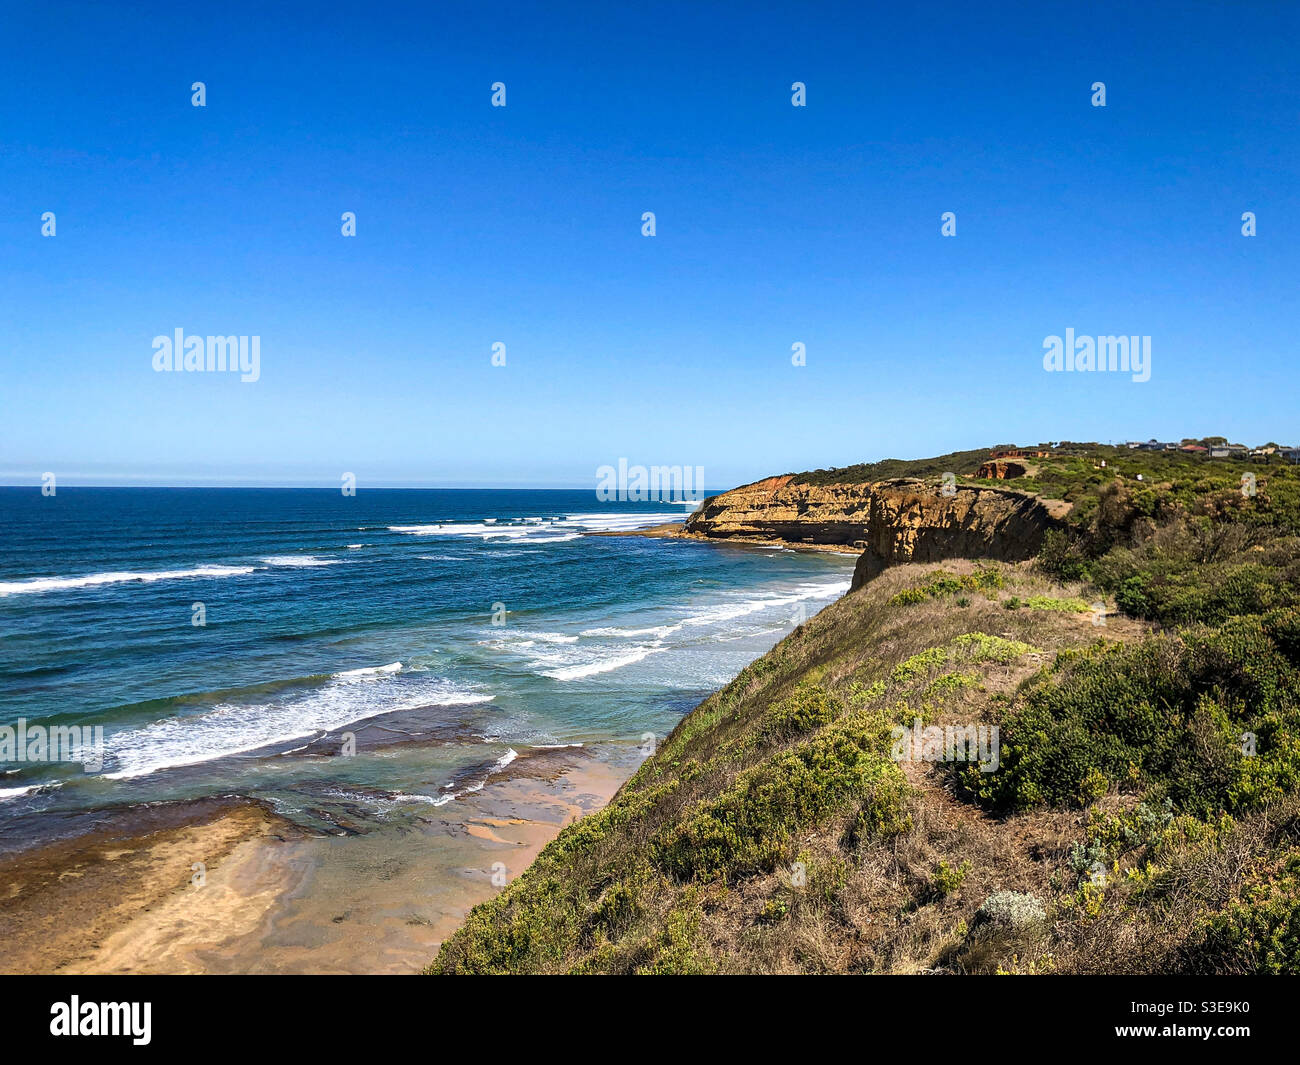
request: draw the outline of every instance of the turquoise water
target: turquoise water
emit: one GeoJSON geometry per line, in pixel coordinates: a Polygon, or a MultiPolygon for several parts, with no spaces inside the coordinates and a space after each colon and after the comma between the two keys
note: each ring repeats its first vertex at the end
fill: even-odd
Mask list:
{"type": "Polygon", "coordinates": [[[598,503],[590,491],[366,490],[353,497],[315,489],[61,489],[51,498],[34,489],[0,488],[0,725],[103,727],[103,763],[0,762],[0,849],[75,831],[99,810],[217,795],[252,795],[303,822],[338,825],[350,819],[423,815],[481,787],[527,746],[640,742],[665,735],[685,711],[848,587],[851,558],[660,539],[585,535],[683,519],[691,508],[677,504],[598,503]],[[355,737],[356,757],[345,756],[346,732],[355,737]]]}

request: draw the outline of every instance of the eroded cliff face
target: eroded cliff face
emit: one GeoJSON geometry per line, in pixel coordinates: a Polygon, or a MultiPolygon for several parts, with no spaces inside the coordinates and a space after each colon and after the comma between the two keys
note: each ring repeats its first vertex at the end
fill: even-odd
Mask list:
{"type": "Polygon", "coordinates": [[[936,562],[951,558],[1021,561],[1037,555],[1045,532],[1059,522],[1060,508],[1025,494],[1002,488],[953,486],[945,496],[942,487],[909,478],[868,484],[812,485],[793,483],[791,476],[770,478],[711,498],[687,521],[686,534],[718,539],[777,539],[793,544],[842,545],[862,549],[852,582],[858,588],[890,565],[903,562],[936,562]]]}

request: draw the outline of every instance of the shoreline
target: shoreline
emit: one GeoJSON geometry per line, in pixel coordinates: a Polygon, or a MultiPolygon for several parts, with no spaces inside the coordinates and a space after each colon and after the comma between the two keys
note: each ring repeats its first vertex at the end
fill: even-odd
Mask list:
{"type": "Polygon", "coordinates": [[[140,925],[147,913],[159,928],[192,890],[195,862],[203,863],[207,885],[217,889],[204,897],[208,914],[241,925],[253,918],[257,897],[241,899],[230,892],[230,873],[259,842],[291,829],[262,803],[244,799],[180,804],[168,812],[168,824],[141,829],[103,828],[26,849],[0,859],[0,918],[6,926],[6,949],[0,966],[7,974],[85,973],[134,970],[101,967],[95,960],[106,951],[112,952],[111,942],[140,925]]]}
{"type": "MultiPolygon", "coordinates": [[[[442,943],[462,926],[469,911],[526,870],[546,845],[576,819],[604,808],[641,763],[635,747],[601,739],[585,747],[521,748],[518,757],[477,791],[468,791],[448,805],[420,811],[404,824],[384,824],[382,815],[334,835],[307,828],[275,812],[270,803],[250,796],[226,796],[116,808],[82,832],[0,856],[0,920],[10,932],[0,971],[11,974],[389,974],[418,973],[434,960],[442,943]]],[[[759,538],[721,538],[686,532],[680,521],[640,529],[590,532],[584,535],[686,539],[752,549],[786,548],[857,555],[857,548],[759,538]]]]}
{"type": "Polygon", "coordinates": [[[606,750],[604,759],[588,748],[532,749],[523,754],[490,786],[439,809],[416,831],[374,830],[350,836],[316,835],[286,820],[257,799],[245,798],[178,804],[161,827],[102,829],[20,851],[0,860],[0,918],[8,932],[0,970],[8,974],[416,973],[434,959],[442,941],[459,928],[470,908],[500,891],[492,876],[514,879],[566,825],[605,806],[637,766],[629,751],[606,750]],[[194,862],[203,863],[203,885],[195,885],[194,862]]]}

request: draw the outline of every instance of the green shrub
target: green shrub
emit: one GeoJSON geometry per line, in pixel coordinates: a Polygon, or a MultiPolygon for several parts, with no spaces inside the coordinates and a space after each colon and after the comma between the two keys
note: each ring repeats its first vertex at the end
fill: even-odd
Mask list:
{"type": "Polygon", "coordinates": [[[716,972],[717,965],[700,936],[701,913],[695,895],[688,890],[684,895],[684,903],[670,912],[662,930],[653,944],[654,955],[652,960],[637,969],[638,974],[655,975],[706,975],[716,972]]]}
{"type": "Polygon", "coordinates": [[[929,674],[931,670],[948,662],[949,652],[946,647],[932,647],[913,655],[895,667],[891,674],[891,678],[895,683],[906,684],[920,676],[929,674]]]}
{"type": "Polygon", "coordinates": [[[933,893],[940,897],[946,897],[955,893],[959,890],[970,869],[970,863],[964,860],[956,869],[945,860],[940,860],[932,874],[931,883],[933,893]]]}
{"type": "Polygon", "coordinates": [[[1136,791],[1152,788],[1171,799],[1178,809],[1202,815],[1245,808],[1281,798],[1300,784],[1300,676],[1295,669],[1295,640],[1300,621],[1294,610],[1263,617],[1235,618],[1221,626],[1153,637],[1135,646],[1105,645],[1057,661],[1056,673],[1031,683],[1001,723],[1001,770],[995,774],[958,773],[963,792],[995,808],[1084,805],[1107,790],[1136,791]],[[1242,734],[1255,735],[1256,756],[1244,756],[1242,734]]]}
{"type": "Polygon", "coordinates": [[[1030,609],[1072,613],[1083,613],[1092,610],[1091,606],[1081,598],[1075,597],[1060,598],[1044,596],[1032,596],[1022,601],[1022,605],[1030,609]]]}
{"type": "Polygon", "coordinates": [[[1049,529],[1044,536],[1038,557],[1039,564],[1048,572],[1063,580],[1072,581],[1084,579],[1088,574],[1088,562],[1080,538],[1063,530],[1049,529]]]}
{"type": "MultiPolygon", "coordinates": [[[[889,601],[890,606],[909,605],[966,591],[989,591],[1003,587],[1004,580],[1000,571],[990,567],[980,567],[970,574],[958,576],[941,569],[932,571],[923,583],[895,594],[889,601]]],[[[968,605],[969,598],[963,596],[958,605],[968,605]]]]}
{"type": "Polygon", "coordinates": [[[696,803],[679,822],[660,832],[650,846],[655,861],[663,870],[681,879],[733,879],[771,870],[790,860],[800,834],[857,804],[868,834],[887,835],[900,831],[905,822],[902,806],[906,785],[900,769],[885,757],[880,724],[857,715],[840,720],[809,738],[743,772],[719,796],[696,803]]]}
{"type": "Polygon", "coordinates": [[[976,687],[979,683],[979,678],[977,674],[954,671],[940,675],[924,691],[924,697],[933,697],[945,695],[964,689],[976,687]]]}
{"type": "Polygon", "coordinates": [[[1300,854],[1292,854],[1281,877],[1254,884],[1222,911],[1201,921],[1184,952],[1184,966],[1194,973],[1300,975],[1300,854]]]}
{"type": "Polygon", "coordinates": [[[843,706],[828,694],[822,686],[811,684],[804,684],[797,687],[793,695],[772,705],[757,728],[764,740],[785,740],[808,733],[828,724],[843,712],[843,706]]]}
{"type": "Polygon", "coordinates": [[[980,632],[961,634],[952,642],[957,657],[983,662],[991,661],[1003,664],[1007,664],[1029,653],[1036,653],[1037,649],[1026,643],[980,632]]]}

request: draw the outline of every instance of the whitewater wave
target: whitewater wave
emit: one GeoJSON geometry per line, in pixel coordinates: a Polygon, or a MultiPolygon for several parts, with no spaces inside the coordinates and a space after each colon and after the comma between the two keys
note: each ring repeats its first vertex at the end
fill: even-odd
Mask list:
{"type": "Polygon", "coordinates": [[[656,625],[600,626],[582,630],[579,635],[516,629],[488,633],[481,643],[499,652],[521,658],[526,668],[538,675],[562,682],[579,681],[631,666],[651,656],[702,639],[729,642],[781,630],[771,628],[771,617],[758,634],[750,628],[738,632],[729,624],[748,616],[775,612],[808,600],[830,600],[848,591],[849,581],[838,580],[801,583],[788,589],[747,592],[675,620],[656,625]],[[684,642],[670,639],[685,630],[692,635],[684,642]]]}
{"type": "Polygon", "coordinates": [[[632,531],[685,520],[681,515],[672,513],[639,513],[603,514],[597,513],[572,515],[558,521],[557,524],[574,526],[591,531],[632,531]]]}
{"type": "Polygon", "coordinates": [[[40,790],[56,788],[62,786],[62,782],[53,782],[41,783],[15,788],[0,788],[0,802],[20,797],[40,790]]]}
{"type": "Polygon", "coordinates": [[[490,542],[542,544],[566,542],[577,539],[587,532],[616,531],[633,531],[684,519],[672,513],[642,513],[583,514],[555,517],[530,517],[520,518],[389,526],[389,532],[424,537],[474,537],[490,542]]]}
{"type": "Polygon", "coordinates": [[[604,656],[585,662],[550,670],[542,670],[541,675],[560,681],[578,680],[616,670],[643,660],[649,656],[664,650],[662,646],[643,646],[619,655],[604,656]]]}
{"type": "Polygon", "coordinates": [[[720,604],[685,619],[683,624],[693,626],[708,626],[730,621],[776,607],[788,606],[808,600],[839,597],[849,590],[851,582],[839,580],[832,582],[822,582],[803,585],[788,594],[769,593],[731,603],[720,604]]]}
{"type": "Polygon", "coordinates": [[[277,701],[220,702],[198,714],[160,719],[145,726],[116,733],[106,741],[107,779],[133,778],[180,766],[193,765],[312,737],[396,711],[417,709],[427,706],[465,706],[493,701],[494,696],[424,673],[402,673],[400,662],[332,675],[322,686],[277,701]]]}
{"type": "Polygon", "coordinates": [[[373,667],[364,667],[335,673],[331,675],[334,680],[357,679],[374,675],[401,672],[402,662],[395,662],[386,665],[373,667]]]}
{"type": "Polygon", "coordinates": [[[681,623],[674,625],[665,625],[640,628],[629,628],[613,626],[588,629],[582,631],[581,636],[596,637],[634,638],[644,636],[652,636],[658,638],[663,638],[681,629],[681,623]]]}
{"type": "MultiPolygon", "coordinates": [[[[194,579],[210,579],[243,576],[258,572],[260,567],[252,565],[232,565],[208,564],[189,568],[148,571],[112,571],[79,576],[59,576],[31,578],[13,581],[0,581],[0,596],[24,594],[36,594],[130,583],[145,584],[171,580],[194,579]]],[[[341,564],[342,560],[321,558],[307,555],[269,556],[261,560],[265,567],[313,568],[341,564]]]]}
{"type": "MultiPolygon", "coordinates": [[[[836,598],[848,591],[851,582],[840,580],[829,582],[817,582],[800,585],[788,592],[764,592],[715,605],[673,623],[643,627],[606,626],[583,630],[581,635],[585,637],[631,638],[648,637],[663,640],[687,627],[704,627],[717,625],[768,610],[811,600],[836,598]]],[[[743,638],[751,633],[742,633],[725,639],[743,638]]]]}
{"type": "Polygon", "coordinates": [[[483,523],[473,524],[442,523],[436,524],[389,526],[388,531],[404,534],[419,536],[454,535],[482,535],[486,533],[491,534],[491,526],[483,523]]]}
{"type": "Polygon", "coordinates": [[[462,788],[456,789],[454,784],[445,786],[451,789],[447,794],[434,799],[427,800],[435,807],[439,807],[465,795],[477,792],[485,787],[492,775],[499,772],[508,766],[517,758],[518,754],[513,748],[509,748],[488,771],[482,780],[462,788]]]}
{"type": "Polygon", "coordinates": [[[667,648],[659,641],[638,645],[618,644],[613,646],[592,641],[583,642],[580,636],[561,633],[514,630],[503,633],[495,632],[479,643],[496,651],[523,659],[526,668],[538,675],[561,681],[576,680],[612,671],[629,665],[667,648]]]}
{"type": "Polygon", "coordinates": [[[204,565],[187,569],[152,571],[133,571],[107,572],[75,577],[43,577],[12,581],[0,582],[0,595],[35,594],[61,590],[83,588],[132,582],[147,583],[168,580],[241,576],[255,572],[255,566],[204,565]]]}
{"type": "Polygon", "coordinates": [[[559,644],[570,644],[577,643],[581,637],[564,633],[546,632],[533,632],[528,634],[532,639],[546,643],[559,644]]]}

